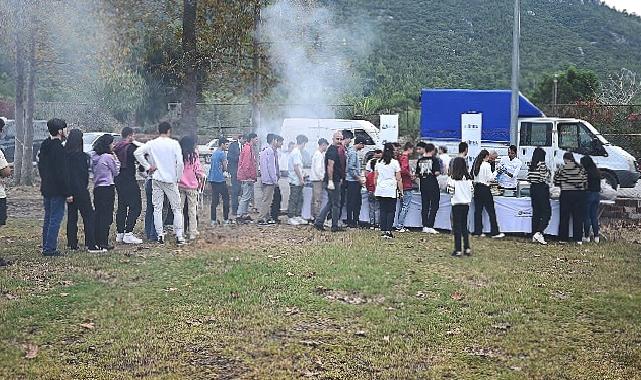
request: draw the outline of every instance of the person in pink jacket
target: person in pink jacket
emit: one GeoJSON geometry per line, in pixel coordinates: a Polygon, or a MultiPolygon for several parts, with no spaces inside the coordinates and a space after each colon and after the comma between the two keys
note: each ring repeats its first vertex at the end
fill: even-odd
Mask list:
{"type": "Polygon", "coordinates": [[[249,204],[254,198],[254,185],[257,179],[257,160],[254,148],[258,143],[258,136],[254,133],[249,133],[246,139],[246,142],[242,148],[240,156],[237,175],[238,179],[241,183],[242,193],[237,213],[237,222],[251,222],[251,218],[249,216],[249,204]]]}
{"type": "Polygon", "coordinates": [[[188,205],[189,235],[189,239],[194,240],[199,234],[197,227],[198,201],[198,191],[204,177],[204,172],[201,165],[198,153],[196,150],[196,140],[191,136],[185,136],[180,141],[184,164],[183,173],[178,183],[181,202],[181,210],[184,210],[186,201],[188,205]]]}

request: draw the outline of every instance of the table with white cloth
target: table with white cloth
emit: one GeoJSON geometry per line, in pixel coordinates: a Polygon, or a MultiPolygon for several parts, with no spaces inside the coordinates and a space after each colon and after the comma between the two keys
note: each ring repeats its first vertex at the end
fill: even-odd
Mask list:
{"type": "MultiPolygon", "coordinates": [[[[532,217],[531,199],[527,197],[509,197],[495,196],[494,201],[497,219],[501,232],[508,233],[531,233],[532,217]]],[[[449,194],[441,193],[440,203],[435,222],[435,229],[451,230],[451,198],[449,194]]],[[[405,220],[405,227],[422,227],[421,208],[421,196],[419,191],[414,191],[408,213],[405,220]]],[[[558,235],[560,212],[560,204],[558,200],[550,199],[552,213],[549,225],[544,234],[558,235]]],[[[303,218],[311,219],[311,205],[312,191],[311,187],[305,187],[304,191],[303,218]]],[[[367,193],[362,193],[363,201],[360,216],[360,221],[369,222],[369,205],[367,193]]],[[[468,217],[469,230],[474,231],[474,203],[472,203],[468,217]]],[[[483,217],[483,228],[485,233],[490,233],[490,226],[488,214],[484,210],[483,217]]],[[[400,201],[397,205],[397,216],[400,209],[400,201]]],[[[323,201],[323,205],[327,202],[326,192],[323,201]]],[[[345,209],[342,214],[345,215],[345,209]]],[[[570,227],[570,235],[572,230],[570,227]]]]}

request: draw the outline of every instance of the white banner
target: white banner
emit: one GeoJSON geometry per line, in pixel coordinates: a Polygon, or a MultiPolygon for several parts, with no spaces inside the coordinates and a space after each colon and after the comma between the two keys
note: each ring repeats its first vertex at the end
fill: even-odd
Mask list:
{"type": "Polygon", "coordinates": [[[482,126],[482,113],[475,113],[473,114],[461,114],[461,138],[462,142],[467,142],[469,146],[468,162],[470,169],[473,162],[481,150],[482,126]]]}
{"type": "Polygon", "coordinates": [[[398,114],[394,115],[380,115],[380,138],[383,144],[387,142],[397,142],[399,135],[399,115],[398,114]]]}

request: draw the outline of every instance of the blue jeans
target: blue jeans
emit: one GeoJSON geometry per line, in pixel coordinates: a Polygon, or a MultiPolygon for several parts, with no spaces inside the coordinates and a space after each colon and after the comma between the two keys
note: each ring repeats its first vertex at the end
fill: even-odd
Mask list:
{"type": "Polygon", "coordinates": [[[584,222],[584,236],[589,238],[590,234],[590,229],[592,229],[592,232],[595,237],[599,237],[599,227],[598,212],[600,201],[600,192],[586,192],[586,206],[584,222]]]}
{"type": "Polygon", "coordinates": [[[412,190],[408,190],[403,192],[402,204],[399,212],[398,217],[396,228],[403,228],[406,217],[410,207],[414,191],[412,190]]]}
{"type": "Polygon", "coordinates": [[[58,236],[61,223],[64,216],[66,198],[60,196],[56,196],[54,197],[44,197],[44,209],[45,211],[42,236],[43,234],[43,252],[53,252],[57,250],[58,242],[58,236]]]}
{"type": "Polygon", "coordinates": [[[152,199],[152,181],[148,179],[145,183],[146,204],[145,219],[144,225],[145,229],[145,235],[148,240],[153,241],[157,241],[157,235],[154,224],[154,209],[152,199]]]}

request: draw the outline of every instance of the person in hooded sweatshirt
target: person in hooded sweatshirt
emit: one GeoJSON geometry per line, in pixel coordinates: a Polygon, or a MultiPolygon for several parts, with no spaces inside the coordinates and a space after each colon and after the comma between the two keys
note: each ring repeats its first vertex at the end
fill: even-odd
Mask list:
{"type": "Polygon", "coordinates": [[[120,169],[120,163],[113,151],[113,143],[114,139],[112,135],[106,134],[98,138],[93,145],[94,153],[91,158],[91,165],[94,176],[94,195],[96,243],[99,248],[110,250],[114,248],[109,242],[110,227],[113,222],[113,217],[115,198],[115,177],[118,176],[120,169]]]}
{"type": "Polygon", "coordinates": [[[58,248],[58,236],[61,223],[64,216],[65,202],[73,202],[73,197],[70,190],[67,162],[62,142],[65,138],[65,132],[68,126],[64,120],[53,118],[46,123],[50,137],[42,142],[39,152],[38,165],[39,174],[41,178],[41,192],[44,202],[44,219],[42,236],[42,255],[47,256],[57,256],[61,254],[58,248]]]}
{"type": "Polygon", "coordinates": [[[137,219],[141,215],[142,207],[142,203],[141,190],[136,179],[136,175],[137,167],[134,153],[137,148],[134,142],[134,133],[133,129],[129,127],[124,127],[121,133],[122,140],[115,144],[114,151],[118,159],[121,164],[119,173],[115,178],[115,184],[118,196],[118,200],[116,218],[116,227],[117,231],[116,240],[117,243],[131,244],[141,244],[142,240],[133,234],[137,219]]]}
{"type": "Polygon", "coordinates": [[[72,129],[70,132],[64,147],[66,154],[71,195],[73,199],[68,205],[67,232],[67,243],[70,250],[78,250],[78,212],[82,217],[84,229],[85,246],[90,253],[96,253],[104,251],[96,245],[95,236],[95,214],[88,188],[90,161],[90,156],[83,152],[83,133],[78,129],[72,129]]]}

